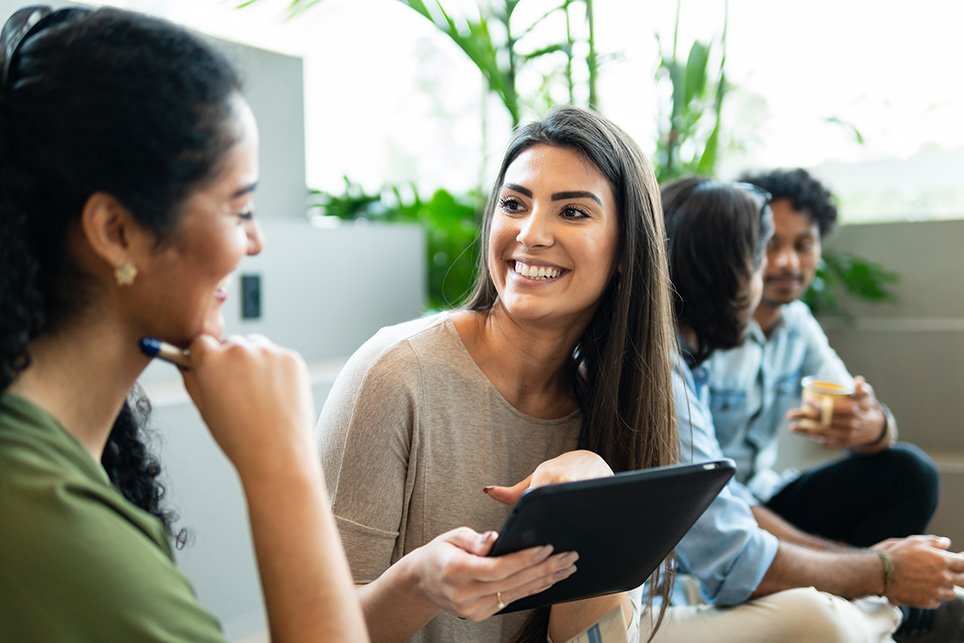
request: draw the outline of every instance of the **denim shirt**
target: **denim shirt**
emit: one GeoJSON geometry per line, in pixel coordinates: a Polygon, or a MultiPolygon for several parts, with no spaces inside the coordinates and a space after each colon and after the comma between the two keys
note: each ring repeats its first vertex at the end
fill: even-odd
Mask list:
{"type": "MultiPolygon", "coordinates": [[[[745,602],[757,587],[774,559],[778,548],[777,538],[759,527],[748,504],[736,490],[738,483],[732,479],[676,547],[679,572],[693,575],[700,581],[705,600],[720,606],[735,605],[745,602]]],[[[683,362],[673,372],[673,392],[680,438],[680,461],[684,463],[714,461],[725,457],[715,437],[713,418],[709,408],[708,371],[703,365],[691,369],[683,362]]],[[[673,605],[686,605],[685,590],[678,582],[673,595],[673,605]]]]}
{"type": "Polygon", "coordinates": [[[787,426],[786,412],[801,405],[801,379],[809,374],[848,381],[852,379],[844,364],[829,344],[826,335],[804,302],[796,301],[782,307],[781,317],[767,338],[757,323],[751,320],[744,345],[734,349],[715,352],[707,362],[710,405],[716,430],[716,437],[724,455],[736,462],[739,492],[749,503],[766,502],[798,475],[794,470],[781,475],[772,469],[777,457],[777,434],[787,426]]]}

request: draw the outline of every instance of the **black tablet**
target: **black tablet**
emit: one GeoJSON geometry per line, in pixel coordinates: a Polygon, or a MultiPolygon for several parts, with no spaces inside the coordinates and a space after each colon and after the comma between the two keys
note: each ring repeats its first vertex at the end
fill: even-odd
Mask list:
{"type": "Polygon", "coordinates": [[[576,573],[544,591],[510,603],[499,614],[629,590],[641,585],[668,555],[735,473],[731,459],[706,463],[668,466],[621,473],[611,477],[536,487],[525,492],[502,527],[489,555],[499,556],[531,547],[552,544],[556,553],[575,550],[579,553],[576,573]]]}

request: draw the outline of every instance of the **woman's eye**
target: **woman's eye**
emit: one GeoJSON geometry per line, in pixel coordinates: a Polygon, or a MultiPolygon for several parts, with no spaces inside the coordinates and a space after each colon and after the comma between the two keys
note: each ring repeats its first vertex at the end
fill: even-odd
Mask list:
{"type": "Polygon", "coordinates": [[[571,219],[580,219],[589,217],[589,213],[575,206],[568,206],[564,208],[563,213],[564,218],[571,219]]]}
{"type": "Polygon", "coordinates": [[[248,208],[238,213],[238,218],[246,221],[254,219],[254,208],[248,208]]]}
{"type": "Polygon", "coordinates": [[[516,198],[509,196],[500,198],[500,206],[504,211],[512,213],[521,211],[523,208],[521,203],[516,198]]]}

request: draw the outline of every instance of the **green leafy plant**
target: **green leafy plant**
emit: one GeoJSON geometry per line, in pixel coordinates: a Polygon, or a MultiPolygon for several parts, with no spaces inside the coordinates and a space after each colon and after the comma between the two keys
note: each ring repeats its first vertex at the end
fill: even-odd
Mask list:
{"type": "Polygon", "coordinates": [[[374,194],[366,193],[362,187],[345,177],[345,190],[341,195],[312,190],[309,201],[309,216],[330,216],[342,219],[417,223],[425,229],[427,245],[426,260],[428,280],[428,304],[430,309],[438,310],[451,307],[460,301],[474,282],[478,253],[477,237],[483,202],[477,194],[454,195],[443,189],[435,191],[427,201],[421,198],[413,186],[403,189],[393,186],[374,194]]]}
{"type": "Polygon", "coordinates": [[[896,303],[898,298],[889,285],[899,283],[899,275],[877,263],[871,262],[851,253],[839,253],[825,252],[818,267],[814,280],[802,299],[815,314],[828,314],[852,320],[852,315],[839,303],[838,294],[842,292],[866,301],[880,303],[896,303]]]}
{"type": "Polygon", "coordinates": [[[681,4],[678,0],[671,52],[662,55],[656,74],[657,82],[667,78],[671,85],[671,108],[668,119],[660,125],[654,168],[660,183],[687,174],[713,175],[717,161],[722,121],[722,106],[728,88],[725,73],[727,21],[728,6],[724,3],[724,25],[720,43],[721,55],[714,79],[711,67],[711,43],[696,41],[692,43],[685,61],[678,57],[678,33],[681,4]]]}

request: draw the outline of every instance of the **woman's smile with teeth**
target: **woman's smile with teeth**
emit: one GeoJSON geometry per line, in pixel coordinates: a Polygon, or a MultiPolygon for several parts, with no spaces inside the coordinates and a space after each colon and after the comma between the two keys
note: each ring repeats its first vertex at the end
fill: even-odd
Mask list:
{"type": "Polygon", "coordinates": [[[519,275],[532,279],[553,279],[559,276],[563,272],[559,269],[551,267],[529,265],[522,262],[516,261],[514,269],[519,275]]]}

